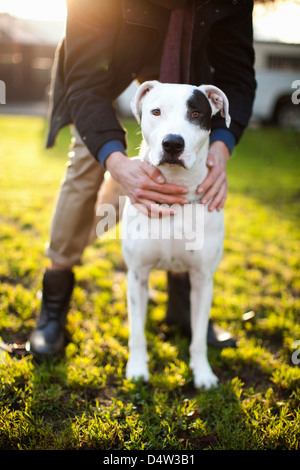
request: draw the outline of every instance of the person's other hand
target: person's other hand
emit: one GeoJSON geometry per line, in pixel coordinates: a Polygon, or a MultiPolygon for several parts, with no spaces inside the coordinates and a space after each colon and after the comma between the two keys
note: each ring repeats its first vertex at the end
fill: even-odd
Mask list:
{"type": "Polygon", "coordinates": [[[222,141],[215,141],[210,146],[207,158],[207,166],[209,171],[204,181],[199,186],[196,192],[200,194],[205,193],[200,203],[206,204],[210,201],[208,208],[210,212],[215,209],[219,211],[223,208],[227,197],[227,193],[228,185],[226,171],[226,165],[229,159],[230,155],[229,149],[227,147],[222,141]]]}

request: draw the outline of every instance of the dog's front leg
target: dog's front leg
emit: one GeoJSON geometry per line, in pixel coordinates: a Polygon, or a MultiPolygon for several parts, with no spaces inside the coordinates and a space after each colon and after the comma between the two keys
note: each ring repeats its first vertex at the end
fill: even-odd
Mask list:
{"type": "Polygon", "coordinates": [[[216,385],[219,379],[214,375],[207,358],[207,331],[211,305],[212,301],[213,285],[213,279],[202,274],[194,272],[190,272],[191,294],[191,319],[192,339],[190,347],[190,366],[193,371],[194,377],[194,384],[196,388],[202,387],[207,389],[216,385]]]}
{"type": "Polygon", "coordinates": [[[147,381],[149,380],[148,359],[145,331],[145,324],[147,308],[148,294],[148,284],[149,270],[145,268],[140,268],[135,270],[129,269],[127,276],[127,298],[129,318],[129,357],[126,369],[126,378],[130,378],[137,379],[142,378],[147,381]]]}

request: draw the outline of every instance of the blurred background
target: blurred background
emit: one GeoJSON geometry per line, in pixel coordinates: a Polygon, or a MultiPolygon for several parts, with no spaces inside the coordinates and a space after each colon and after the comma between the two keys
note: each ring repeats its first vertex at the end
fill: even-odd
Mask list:
{"type": "MultiPolygon", "coordinates": [[[[47,115],[49,85],[54,54],[56,47],[64,35],[66,14],[65,0],[51,0],[51,2],[41,2],[37,0],[0,0],[0,79],[6,85],[5,98],[1,92],[0,114],[18,114],[47,115]]],[[[292,103],[293,83],[300,78],[300,1],[276,1],[255,2],[254,15],[254,31],[256,58],[256,72],[258,85],[252,120],[253,124],[267,123],[300,131],[300,107],[292,103]]],[[[131,115],[129,103],[136,86],[132,84],[117,101],[120,114],[126,117],[131,115]]]]}

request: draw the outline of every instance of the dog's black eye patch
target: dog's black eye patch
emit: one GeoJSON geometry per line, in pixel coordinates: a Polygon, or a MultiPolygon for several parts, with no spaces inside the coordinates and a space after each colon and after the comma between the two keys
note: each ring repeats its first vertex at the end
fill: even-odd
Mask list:
{"type": "Polygon", "coordinates": [[[204,94],[199,90],[194,90],[193,94],[190,97],[187,102],[187,113],[186,118],[187,116],[188,121],[196,125],[199,125],[203,129],[210,130],[211,126],[211,119],[212,111],[208,100],[204,94]]]}

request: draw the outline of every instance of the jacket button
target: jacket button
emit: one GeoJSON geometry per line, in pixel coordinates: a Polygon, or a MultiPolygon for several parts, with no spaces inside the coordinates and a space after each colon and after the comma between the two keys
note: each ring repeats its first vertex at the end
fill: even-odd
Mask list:
{"type": "Polygon", "coordinates": [[[203,20],[200,21],[200,26],[204,26],[204,24],[205,24],[203,20]]]}

